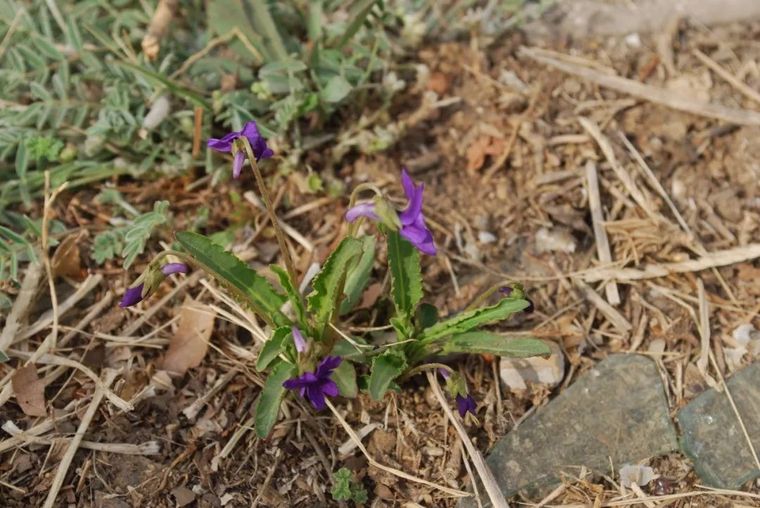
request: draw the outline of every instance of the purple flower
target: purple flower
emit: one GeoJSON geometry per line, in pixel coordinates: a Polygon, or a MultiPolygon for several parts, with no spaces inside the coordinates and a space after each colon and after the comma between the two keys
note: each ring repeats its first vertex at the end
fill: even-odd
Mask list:
{"type": "Polygon", "coordinates": [[[148,277],[148,276],[140,278],[150,280],[150,285],[146,288],[144,281],[135,286],[128,288],[125,292],[119,305],[122,308],[130,307],[140,302],[152,293],[158,285],[162,282],[165,277],[172,274],[189,272],[189,267],[184,263],[166,263],[160,267],[160,272],[148,277]]]}
{"type": "Polygon", "coordinates": [[[346,220],[351,223],[358,219],[360,217],[365,217],[373,221],[379,220],[379,216],[375,212],[375,203],[361,203],[353,207],[348,210],[345,215],[346,220]]]}
{"type": "Polygon", "coordinates": [[[189,273],[189,267],[184,263],[166,263],[161,268],[161,272],[166,276],[177,273],[189,273]]]}
{"type": "Polygon", "coordinates": [[[457,407],[459,414],[463,419],[468,411],[469,412],[476,416],[476,403],[472,396],[469,394],[463,397],[463,396],[457,393],[456,398],[457,407]]]}
{"type": "MultiPolygon", "coordinates": [[[[402,171],[402,185],[408,201],[407,208],[397,215],[401,225],[400,234],[422,253],[430,255],[435,255],[437,251],[432,234],[426,224],[422,210],[424,184],[415,185],[405,168],[402,171]]],[[[374,203],[363,203],[353,207],[346,212],[346,218],[349,222],[353,222],[360,217],[365,217],[374,221],[379,220],[374,203]]]]}
{"type": "Polygon", "coordinates": [[[120,308],[125,308],[136,304],[143,300],[142,291],[143,293],[144,284],[140,283],[139,285],[127,289],[124,294],[122,299],[119,304],[120,308]]]}
{"type": "Polygon", "coordinates": [[[219,139],[215,138],[210,138],[207,143],[208,147],[219,152],[233,152],[234,157],[233,162],[233,178],[237,179],[240,175],[246,156],[245,151],[234,143],[239,138],[244,137],[248,139],[255,157],[257,161],[271,157],[274,152],[267,146],[266,141],[259,132],[257,125],[255,121],[248,121],[244,126],[242,130],[229,133],[219,139]]]}
{"type": "Polygon", "coordinates": [[[342,360],[340,356],[327,356],[320,363],[314,372],[307,372],[298,377],[287,380],[282,384],[286,389],[293,390],[299,390],[300,396],[308,399],[314,408],[319,411],[325,409],[326,405],[325,398],[338,396],[339,391],[337,385],[330,377],[332,373],[340,364],[342,360]]]}
{"type": "Polygon", "coordinates": [[[307,350],[308,346],[301,332],[297,327],[293,326],[292,329],[292,335],[294,344],[296,349],[299,353],[303,353],[307,350]]]}

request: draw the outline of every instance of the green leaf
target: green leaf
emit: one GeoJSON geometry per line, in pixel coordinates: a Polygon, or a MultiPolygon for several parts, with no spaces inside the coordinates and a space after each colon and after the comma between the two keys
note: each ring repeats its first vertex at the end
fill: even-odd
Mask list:
{"type": "Polygon", "coordinates": [[[453,336],[443,342],[443,353],[486,353],[500,356],[520,358],[536,356],[547,356],[551,354],[549,346],[543,341],[533,338],[508,338],[495,333],[484,331],[476,331],[453,336]]]}
{"type": "Polygon", "coordinates": [[[336,48],[342,48],[356,34],[362,25],[364,23],[372,8],[378,0],[360,0],[355,6],[350,14],[353,18],[337,43],[336,48]]]}
{"type": "Polygon", "coordinates": [[[335,75],[329,79],[320,93],[320,96],[323,101],[329,103],[337,103],[343,100],[351,92],[352,88],[351,84],[343,77],[339,75],[335,75]]]}
{"type": "Polygon", "coordinates": [[[145,77],[162,85],[172,93],[177,96],[187,100],[196,106],[201,107],[208,111],[212,109],[210,103],[199,94],[172,81],[161,74],[129,62],[119,62],[120,66],[133,71],[145,77]]]}
{"type": "Polygon", "coordinates": [[[256,369],[262,371],[268,367],[281,353],[283,353],[287,344],[287,340],[291,335],[291,328],[286,326],[276,329],[270,339],[265,342],[257,357],[256,369]]]}
{"type": "Polygon", "coordinates": [[[428,342],[448,336],[467,332],[477,327],[504,320],[512,314],[521,311],[528,307],[530,303],[526,300],[517,298],[504,298],[494,305],[490,307],[481,308],[464,312],[434,325],[422,331],[420,338],[421,341],[428,342]]]}
{"type": "Polygon", "coordinates": [[[392,280],[391,292],[397,315],[405,322],[409,321],[423,295],[422,281],[419,252],[405,239],[401,238],[398,232],[391,231],[387,234],[388,250],[388,262],[392,280]]]}
{"type": "Polygon", "coordinates": [[[230,48],[247,61],[253,60],[258,65],[271,58],[269,51],[264,44],[261,37],[254,29],[240,0],[216,0],[207,4],[207,25],[210,31],[220,36],[230,36],[235,30],[239,31],[249,44],[245,44],[236,38],[232,38],[229,44],[230,48]]]}
{"type": "Polygon", "coordinates": [[[368,391],[374,400],[381,400],[385,393],[396,378],[403,373],[407,366],[406,357],[398,350],[389,349],[373,359],[371,373],[369,381],[368,391]]]}
{"type": "Polygon", "coordinates": [[[257,437],[264,438],[269,434],[277,419],[281,402],[285,394],[286,390],[283,385],[286,380],[294,376],[296,372],[296,367],[291,364],[283,362],[279,362],[275,366],[267,379],[256,406],[255,425],[257,437]]]}
{"type": "Polygon", "coordinates": [[[283,325],[289,324],[289,320],[279,310],[286,300],[285,296],[277,292],[267,280],[249,267],[235,256],[202,235],[190,232],[180,232],[175,236],[179,242],[203,268],[234,291],[265,319],[272,323],[283,325]]]}
{"type": "Polygon", "coordinates": [[[343,315],[351,311],[359,301],[368,283],[375,258],[376,244],[376,240],[374,236],[365,236],[361,238],[363,252],[361,256],[355,264],[348,271],[346,278],[344,291],[345,299],[341,302],[340,315],[343,315]]]}
{"type": "Polygon", "coordinates": [[[331,379],[337,384],[341,396],[349,398],[355,398],[358,392],[355,369],[352,363],[343,359],[340,365],[333,372],[331,379]]]}
{"type": "Polygon", "coordinates": [[[160,201],[154,203],[154,210],[136,217],[133,221],[132,225],[126,228],[124,234],[124,246],[121,253],[124,258],[124,267],[128,268],[141,253],[144,252],[147,241],[155,228],[169,222],[169,201],[160,201]]]}
{"type": "Polygon", "coordinates": [[[322,336],[325,327],[332,317],[339,299],[343,293],[343,285],[348,267],[354,258],[361,254],[361,242],[352,237],[346,237],[338,246],[334,252],[327,259],[322,269],[313,280],[313,291],[308,298],[308,308],[312,313],[315,320],[315,330],[318,337],[322,336]]]}
{"type": "Polygon", "coordinates": [[[278,265],[273,264],[269,267],[278,277],[280,284],[285,291],[294,308],[298,323],[305,327],[306,324],[306,313],[302,296],[291,279],[289,274],[285,269],[278,265]]]}
{"type": "Polygon", "coordinates": [[[439,314],[438,310],[433,304],[423,303],[417,308],[416,319],[416,323],[418,324],[419,328],[423,330],[432,326],[439,321],[439,314]]]}
{"type": "Polygon", "coordinates": [[[0,363],[4,363],[9,361],[9,357],[1,350],[0,351],[0,363]]]}

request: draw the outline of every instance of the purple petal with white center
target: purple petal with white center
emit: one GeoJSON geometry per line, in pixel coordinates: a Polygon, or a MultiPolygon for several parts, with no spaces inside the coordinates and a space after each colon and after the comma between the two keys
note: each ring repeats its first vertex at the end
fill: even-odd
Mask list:
{"type": "Polygon", "coordinates": [[[294,344],[296,349],[299,353],[304,353],[307,349],[307,345],[306,341],[301,332],[297,327],[293,326],[292,329],[292,335],[294,344]]]}
{"type": "Polygon", "coordinates": [[[143,296],[142,294],[144,287],[142,283],[138,285],[127,289],[124,294],[119,304],[120,308],[125,308],[136,304],[143,300],[143,296]]]}
{"type": "Polygon", "coordinates": [[[187,264],[178,262],[176,263],[168,263],[164,264],[161,268],[161,272],[166,276],[178,273],[189,273],[189,268],[187,264]]]}
{"type": "Polygon", "coordinates": [[[240,177],[242,170],[246,158],[245,151],[240,150],[235,153],[233,160],[233,179],[237,179],[240,177]]]}
{"type": "Polygon", "coordinates": [[[298,390],[300,395],[308,400],[316,410],[322,410],[326,407],[325,396],[333,397],[338,395],[339,391],[336,383],[330,377],[334,369],[340,365],[342,359],[337,356],[328,356],[323,359],[318,366],[315,372],[307,372],[298,377],[287,380],[282,385],[287,389],[294,390],[298,390]]]}
{"type": "Polygon", "coordinates": [[[380,220],[378,216],[375,212],[375,204],[370,202],[366,203],[361,203],[351,208],[346,212],[345,217],[348,222],[352,223],[360,217],[364,217],[374,221],[380,220]]]}

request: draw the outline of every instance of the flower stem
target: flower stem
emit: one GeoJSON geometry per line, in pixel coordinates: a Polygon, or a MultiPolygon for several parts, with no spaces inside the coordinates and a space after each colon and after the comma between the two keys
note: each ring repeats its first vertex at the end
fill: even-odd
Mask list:
{"type": "Polygon", "coordinates": [[[435,369],[443,369],[450,373],[454,371],[450,366],[440,363],[427,363],[415,367],[407,371],[401,378],[401,380],[405,380],[418,373],[423,371],[435,369]]]}
{"type": "Polygon", "coordinates": [[[286,268],[293,284],[297,284],[297,276],[287,243],[278,218],[273,207],[269,191],[257,163],[256,159],[249,141],[244,135],[237,139],[242,143],[256,179],[257,184],[272,225],[274,229],[276,238],[280,248],[286,268]]]}

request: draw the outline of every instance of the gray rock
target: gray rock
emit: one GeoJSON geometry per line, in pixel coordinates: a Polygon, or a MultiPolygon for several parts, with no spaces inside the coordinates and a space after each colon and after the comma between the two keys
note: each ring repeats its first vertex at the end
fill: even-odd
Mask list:
{"type": "MultiPolygon", "coordinates": [[[[726,394],[710,389],[699,395],[680,411],[677,417],[682,432],[681,447],[683,451],[693,462],[695,470],[705,484],[713,487],[727,489],[737,489],[750,480],[760,476],[760,471],[757,467],[737,417],[731,406],[726,394]]],[[[754,363],[735,374],[727,383],[728,387],[756,450],[760,450],[760,387],[760,363],[754,363]]]]}
{"type": "MultiPolygon", "coordinates": [[[[641,355],[613,355],[600,363],[496,444],[487,460],[504,495],[509,496],[521,491],[532,497],[540,496],[558,484],[562,474],[576,477],[582,465],[598,473],[610,473],[611,464],[617,471],[621,466],[677,450],[677,441],[660,376],[654,362],[641,355]]],[[[473,507],[477,504],[471,497],[460,503],[460,507],[473,507]]]]}

